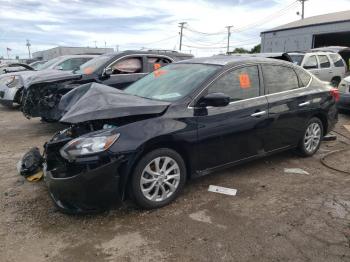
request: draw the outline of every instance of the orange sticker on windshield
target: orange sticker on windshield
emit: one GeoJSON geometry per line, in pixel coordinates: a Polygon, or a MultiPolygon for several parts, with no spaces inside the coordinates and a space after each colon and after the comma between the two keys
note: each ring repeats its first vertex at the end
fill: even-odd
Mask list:
{"type": "Polygon", "coordinates": [[[154,71],[154,76],[156,77],[160,77],[162,75],[166,74],[167,71],[159,69],[159,70],[154,71]]]}
{"type": "Polygon", "coordinates": [[[247,73],[242,73],[241,75],[240,73],[239,79],[240,83],[240,87],[243,89],[250,88],[251,86],[251,84],[249,76],[247,73]]]}
{"type": "Polygon", "coordinates": [[[87,75],[89,75],[93,73],[93,68],[92,67],[88,67],[84,69],[83,73],[87,75]]]}
{"type": "Polygon", "coordinates": [[[161,64],[157,63],[155,63],[154,66],[154,70],[156,70],[160,68],[161,68],[161,64]]]}

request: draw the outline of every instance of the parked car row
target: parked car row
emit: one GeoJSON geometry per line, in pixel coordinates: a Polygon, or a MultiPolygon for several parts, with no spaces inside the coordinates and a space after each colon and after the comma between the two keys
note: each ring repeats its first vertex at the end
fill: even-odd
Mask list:
{"type": "MultiPolygon", "coordinates": [[[[339,91],[298,65],[291,63],[294,54],[223,55],[206,58],[198,58],[175,52],[127,51],[90,58],[77,69],[45,70],[14,74],[2,78],[8,90],[13,89],[21,92],[22,111],[28,117],[40,117],[47,121],[60,121],[68,127],[56,134],[44,146],[44,173],[51,197],[61,211],[75,213],[96,211],[107,208],[119,201],[131,198],[142,208],[158,208],[168,204],[179,196],[187,180],[205,175],[216,170],[286,150],[296,149],[301,156],[311,156],[317,151],[324,136],[330,132],[337,121],[336,103],[339,99],[339,91]]],[[[26,167],[29,162],[23,161],[22,166],[26,167]]]]}
{"type": "Polygon", "coordinates": [[[50,80],[52,77],[72,75],[71,71],[79,69],[80,66],[96,56],[94,55],[71,55],[69,56],[61,56],[53,59],[41,65],[37,70],[33,68],[30,70],[14,72],[5,74],[0,76],[0,103],[7,106],[22,105],[23,99],[23,92],[24,88],[28,87],[33,81],[44,80],[50,80]]]}

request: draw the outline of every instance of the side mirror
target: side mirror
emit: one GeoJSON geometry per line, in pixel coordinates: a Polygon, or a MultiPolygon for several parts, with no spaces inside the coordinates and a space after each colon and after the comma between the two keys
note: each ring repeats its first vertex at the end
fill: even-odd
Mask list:
{"type": "Polygon", "coordinates": [[[107,68],[104,70],[104,74],[105,76],[109,76],[113,74],[113,70],[110,66],[109,68],[107,68]]]}
{"type": "Polygon", "coordinates": [[[58,70],[63,70],[63,67],[61,66],[56,66],[55,69],[58,70]]]}
{"type": "Polygon", "coordinates": [[[207,94],[207,95],[200,99],[198,103],[199,107],[204,107],[208,106],[217,107],[222,107],[227,106],[230,102],[230,97],[222,93],[210,93],[212,94],[207,94]]]}

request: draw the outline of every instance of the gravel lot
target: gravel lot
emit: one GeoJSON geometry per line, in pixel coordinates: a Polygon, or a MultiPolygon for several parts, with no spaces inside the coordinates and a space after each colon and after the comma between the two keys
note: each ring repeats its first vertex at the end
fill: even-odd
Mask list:
{"type": "MultiPolygon", "coordinates": [[[[339,134],[337,141],[323,143],[319,153],[311,158],[300,158],[291,152],[287,152],[226,170],[188,183],[182,196],[174,203],[160,210],[148,211],[138,210],[129,203],[122,207],[99,215],[71,216],[59,213],[49,198],[44,182],[30,183],[26,181],[16,173],[16,164],[24,152],[33,146],[40,146],[58,130],[63,127],[58,124],[45,124],[36,119],[28,120],[17,110],[0,107],[0,261],[164,261],[333,261],[350,261],[350,175],[330,169],[320,163],[320,159],[331,151],[339,149],[350,149],[350,133],[342,125],[350,125],[350,115],[341,115],[336,130],[339,134]],[[217,185],[238,189],[238,195],[233,197],[207,192],[208,185],[217,185]],[[301,168],[307,171],[310,175],[284,174],[284,168],[301,168]]],[[[326,159],[327,164],[350,171],[350,151],[335,154],[326,159]]]]}

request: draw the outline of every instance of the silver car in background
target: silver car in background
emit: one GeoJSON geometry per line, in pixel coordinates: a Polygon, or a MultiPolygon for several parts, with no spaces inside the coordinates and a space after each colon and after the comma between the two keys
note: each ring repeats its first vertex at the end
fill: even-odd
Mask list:
{"type": "Polygon", "coordinates": [[[32,79],[35,79],[39,76],[46,76],[44,75],[52,76],[71,74],[71,72],[75,70],[80,68],[80,66],[95,57],[97,55],[67,55],[65,56],[61,56],[48,61],[41,66],[39,70],[31,71],[23,71],[4,74],[0,76],[0,104],[9,107],[20,105],[21,103],[22,92],[24,85],[30,83],[32,79]]]}
{"type": "Polygon", "coordinates": [[[314,52],[304,53],[292,52],[288,55],[292,58],[294,64],[296,64],[302,67],[312,73],[322,81],[331,82],[332,86],[337,87],[345,76],[347,69],[346,64],[343,59],[338,53],[332,52],[314,52]]]}

